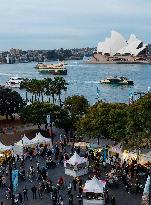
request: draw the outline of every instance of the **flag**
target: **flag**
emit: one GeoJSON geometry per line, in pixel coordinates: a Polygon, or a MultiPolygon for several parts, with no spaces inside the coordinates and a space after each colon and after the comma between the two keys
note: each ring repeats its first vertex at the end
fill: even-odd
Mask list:
{"type": "Polygon", "coordinates": [[[13,190],[16,191],[18,186],[18,170],[12,170],[12,178],[13,190]]]}
{"type": "Polygon", "coordinates": [[[97,88],[97,94],[98,98],[100,94],[100,91],[98,87],[97,88]]]}
{"type": "Polygon", "coordinates": [[[132,98],[133,94],[132,95],[132,91],[129,91],[128,95],[129,93],[129,98],[132,98]]]}

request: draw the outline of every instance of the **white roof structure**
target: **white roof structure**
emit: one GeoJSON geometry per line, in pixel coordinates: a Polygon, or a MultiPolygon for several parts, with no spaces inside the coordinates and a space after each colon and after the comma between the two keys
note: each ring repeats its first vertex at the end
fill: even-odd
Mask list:
{"type": "Polygon", "coordinates": [[[0,151],[12,150],[12,146],[6,146],[0,142],[0,151]]]}
{"type": "Polygon", "coordinates": [[[106,185],[106,181],[100,180],[99,180],[94,176],[92,180],[87,180],[83,189],[84,194],[85,193],[87,192],[94,193],[103,193],[104,191],[104,189],[106,185]]]}
{"type": "Polygon", "coordinates": [[[27,145],[27,146],[31,144],[31,140],[28,139],[25,134],[24,134],[23,138],[16,143],[15,144],[15,145],[22,146],[22,147],[26,145],[27,145]]]}
{"type": "Polygon", "coordinates": [[[97,47],[97,51],[98,53],[102,53],[102,55],[109,54],[110,56],[114,56],[116,54],[122,54],[120,55],[128,54],[136,56],[140,54],[140,52],[146,49],[147,45],[145,44],[140,40],[133,34],[131,34],[127,42],[124,37],[119,33],[115,31],[113,31],[111,32],[111,36],[110,38],[106,38],[104,42],[99,42],[97,47]]]}
{"type": "Polygon", "coordinates": [[[77,164],[81,164],[86,162],[88,160],[83,157],[80,157],[77,153],[76,151],[73,156],[68,160],[67,159],[66,163],[73,165],[73,166],[77,164]]]}
{"type": "Polygon", "coordinates": [[[31,144],[45,143],[50,143],[51,145],[51,139],[46,138],[42,136],[40,132],[37,134],[36,133],[36,137],[31,140],[30,139],[31,144]]]}

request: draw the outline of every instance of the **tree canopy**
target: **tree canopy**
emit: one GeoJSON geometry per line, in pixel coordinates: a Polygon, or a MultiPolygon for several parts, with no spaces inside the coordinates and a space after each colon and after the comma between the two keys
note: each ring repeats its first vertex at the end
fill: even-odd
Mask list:
{"type": "Polygon", "coordinates": [[[23,107],[24,107],[25,103],[19,93],[8,88],[6,88],[0,87],[0,113],[2,116],[6,115],[7,120],[9,115],[12,119],[13,118],[13,114],[18,113],[20,112],[23,107]]]}

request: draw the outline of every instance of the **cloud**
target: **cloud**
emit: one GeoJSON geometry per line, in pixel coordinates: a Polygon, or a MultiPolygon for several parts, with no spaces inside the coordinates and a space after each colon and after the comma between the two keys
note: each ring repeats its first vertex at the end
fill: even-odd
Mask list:
{"type": "Polygon", "coordinates": [[[106,36],[112,29],[120,31],[127,37],[130,33],[136,33],[137,36],[148,42],[151,35],[150,23],[151,15],[150,11],[151,5],[151,1],[149,0],[141,1],[143,0],[121,0],[123,1],[115,0],[106,0],[108,1],[100,0],[56,0],[55,1],[49,0],[1,0],[0,11],[0,23],[1,27],[0,38],[0,49],[10,48],[12,44],[16,47],[22,46],[20,47],[27,49],[32,46],[33,47],[45,48],[49,42],[51,42],[50,46],[59,47],[71,47],[77,45],[77,47],[94,45],[106,36]]]}

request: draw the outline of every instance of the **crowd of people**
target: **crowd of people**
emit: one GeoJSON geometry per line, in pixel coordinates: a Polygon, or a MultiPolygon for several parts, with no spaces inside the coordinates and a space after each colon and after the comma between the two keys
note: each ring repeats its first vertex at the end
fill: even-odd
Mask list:
{"type": "Polygon", "coordinates": [[[104,180],[106,180],[106,187],[103,194],[104,196],[104,205],[110,203],[114,205],[116,204],[116,200],[115,196],[109,194],[109,190],[116,188],[120,185],[123,184],[127,193],[142,194],[143,188],[142,181],[142,177],[146,177],[150,173],[150,169],[143,169],[137,162],[132,160],[131,163],[124,161],[122,162],[118,156],[113,156],[108,154],[108,150],[106,150],[106,160],[104,157],[104,153],[99,151],[94,152],[94,151],[87,148],[85,150],[81,150],[80,147],[74,147],[74,143],[72,146],[67,146],[66,138],[61,135],[59,141],[54,144],[53,148],[48,147],[47,145],[43,146],[37,145],[34,149],[26,147],[24,151],[25,155],[21,156],[14,157],[10,156],[4,161],[0,168],[0,190],[6,190],[6,197],[8,201],[13,198],[15,204],[23,204],[24,202],[28,203],[31,197],[34,201],[36,199],[43,200],[46,194],[50,197],[49,198],[53,205],[62,205],[66,203],[64,197],[68,198],[68,204],[70,205],[77,204],[82,205],[83,197],[83,189],[85,178],[81,177],[77,177],[70,180],[68,184],[61,175],[61,172],[57,182],[54,182],[52,177],[49,176],[49,169],[56,169],[63,165],[64,160],[68,160],[75,151],[83,156],[89,160],[89,176],[86,178],[91,180],[94,175],[99,179],[102,179],[102,173],[105,173],[104,180]],[[19,184],[28,184],[25,182],[30,182],[30,186],[24,186],[14,193],[12,193],[12,189],[9,178],[10,166],[10,161],[11,163],[12,169],[19,169],[19,184]],[[63,189],[66,195],[61,194],[63,189]],[[76,200],[74,199],[76,194],[76,200]]]}

